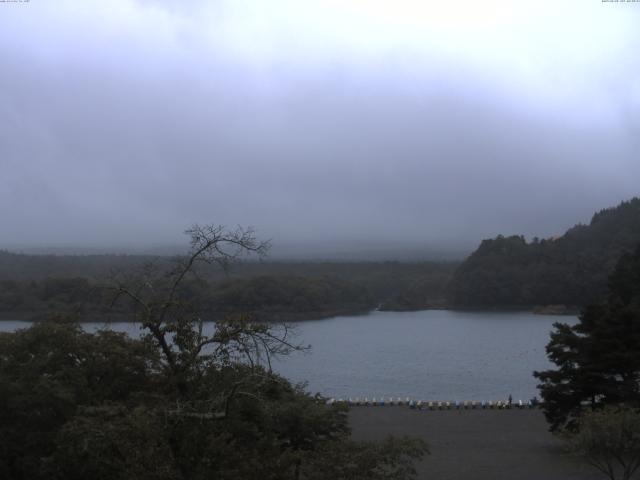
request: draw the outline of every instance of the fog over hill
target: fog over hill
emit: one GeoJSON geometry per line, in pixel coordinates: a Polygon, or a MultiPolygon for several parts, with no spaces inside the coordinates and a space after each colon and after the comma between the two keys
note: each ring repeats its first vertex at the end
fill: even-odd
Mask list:
{"type": "Polygon", "coordinates": [[[131,247],[184,244],[181,232],[195,222],[254,226],[261,238],[272,238],[277,249],[307,245],[304,256],[341,256],[353,251],[366,256],[386,256],[381,252],[469,252],[480,239],[513,233],[546,237],[559,234],[578,221],[587,223],[592,212],[638,194],[640,134],[640,29],[640,4],[574,0],[527,2],[427,2],[248,0],[193,1],[126,0],[70,2],[0,3],[1,74],[0,79],[0,219],[0,247],[131,247]]]}
{"type": "MultiPolygon", "coordinates": [[[[344,243],[302,244],[274,244],[265,258],[269,261],[421,261],[427,260],[436,261],[462,260],[474,249],[475,244],[451,246],[444,246],[436,248],[417,243],[397,243],[381,244],[358,242],[344,243]]],[[[145,255],[171,256],[184,254],[187,250],[187,245],[171,244],[159,245],[147,244],[75,246],[71,245],[61,246],[41,246],[7,245],[6,251],[31,255],[145,255]]],[[[257,259],[247,258],[246,261],[253,261],[257,259]]]]}

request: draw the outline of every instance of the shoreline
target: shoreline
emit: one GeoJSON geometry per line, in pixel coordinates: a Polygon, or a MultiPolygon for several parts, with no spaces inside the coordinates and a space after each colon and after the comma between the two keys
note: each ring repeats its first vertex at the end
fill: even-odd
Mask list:
{"type": "MultiPolygon", "coordinates": [[[[569,309],[563,311],[554,308],[540,307],[519,308],[515,307],[497,307],[491,308],[469,307],[436,307],[411,310],[391,310],[374,308],[370,310],[349,310],[325,312],[307,312],[303,315],[297,313],[285,312],[281,313],[267,312],[262,313],[264,319],[254,321],[258,323],[282,323],[326,320],[339,317],[366,316],[376,312],[403,313],[437,311],[467,312],[490,313],[530,313],[542,316],[577,316],[581,311],[569,309]],[[273,319],[280,316],[278,320],[273,319]]],[[[130,313],[94,313],[86,314],[87,319],[79,321],[79,323],[135,323],[136,321],[130,313]]],[[[35,322],[44,321],[54,314],[32,311],[22,311],[18,312],[6,311],[0,311],[0,322],[9,321],[16,321],[35,322]]],[[[248,315],[261,316],[260,312],[255,312],[248,315]]],[[[217,321],[213,319],[206,322],[217,321]]]]}

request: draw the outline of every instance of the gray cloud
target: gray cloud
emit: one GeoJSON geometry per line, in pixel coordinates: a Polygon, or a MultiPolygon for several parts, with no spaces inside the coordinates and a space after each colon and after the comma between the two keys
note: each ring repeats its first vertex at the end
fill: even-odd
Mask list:
{"type": "Polygon", "coordinates": [[[195,221],[251,225],[277,242],[378,242],[382,245],[421,244],[433,247],[474,244],[481,238],[507,232],[544,236],[559,233],[577,221],[588,221],[592,211],[638,194],[640,119],[640,58],[636,55],[639,36],[631,26],[640,19],[640,8],[625,4],[626,10],[599,3],[587,7],[558,2],[563,21],[544,21],[544,10],[511,13],[517,18],[542,14],[539,20],[493,35],[469,24],[466,33],[446,28],[448,12],[438,12],[439,23],[429,23],[426,34],[402,17],[386,23],[376,16],[354,24],[359,5],[334,22],[336,3],[309,2],[307,12],[293,2],[275,1],[270,11],[256,2],[133,2],[122,0],[103,6],[97,2],[0,5],[0,41],[11,46],[0,53],[3,74],[0,78],[0,215],[3,220],[0,245],[160,243],[180,241],[180,231],[195,221]],[[560,42],[563,34],[581,36],[560,42]],[[373,26],[385,27],[376,35],[373,26]]]}

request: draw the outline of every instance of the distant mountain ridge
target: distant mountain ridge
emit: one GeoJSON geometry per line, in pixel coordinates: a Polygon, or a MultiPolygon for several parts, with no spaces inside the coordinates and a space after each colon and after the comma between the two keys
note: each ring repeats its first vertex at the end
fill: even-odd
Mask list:
{"type": "Polygon", "coordinates": [[[594,214],[589,225],[577,225],[571,228],[562,236],[528,242],[521,236],[499,236],[494,239],[483,240],[480,245],[457,269],[449,286],[449,292],[453,306],[462,307],[531,307],[539,305],[562,305],[578,307],[599,301],[606,294],[607,278],[622,254],[633,251],[640,243],[640,198],[635,197],[612,208],[604,209],[594,214]]]}

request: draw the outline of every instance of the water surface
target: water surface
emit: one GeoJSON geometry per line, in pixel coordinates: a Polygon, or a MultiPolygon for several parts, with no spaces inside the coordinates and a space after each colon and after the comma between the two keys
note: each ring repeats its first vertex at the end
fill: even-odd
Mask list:
{"type": "MultiPolygon", "coordinates": [[[[504,399],[510,394],[515,398],[529,399],[537,394],[536,383],[531,372],[551,367],[544,352],[552,325],[556,321],[575,323],[576,317],[534,315],[528,312],[476,312],[431,310],[415,312],[374,312],[364,315],[294,323],[297,343],[312,345],[311,351],[304,353],[297,352],[274,363],[274,368],[294,382],[308,381],[308,390],[335,397],[407,397],[428,399],[457,400],[474,399],[479,400],[504,399]]],[[[128,323],[111,323],[110,328],[136,335],[140,332],[139,325],[128,323]]],[[[28,326],[29,322],[0,321],[0,330],[12,330],[28,326]]],[[[89,331],[102,328],[105,324],[84,324],[89,331]]]]}

